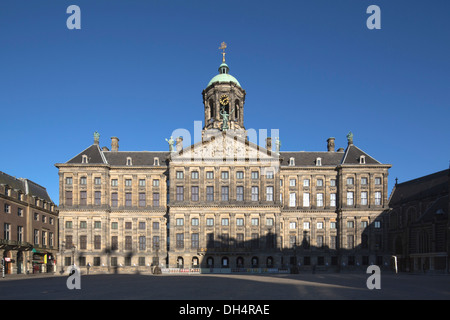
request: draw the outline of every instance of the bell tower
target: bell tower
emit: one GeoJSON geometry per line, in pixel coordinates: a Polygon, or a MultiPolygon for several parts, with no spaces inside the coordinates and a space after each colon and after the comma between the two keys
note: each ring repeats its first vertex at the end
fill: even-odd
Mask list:
{"type": "Polygon", "coordinates": [[[245,137],[244,117],[245,91],[235,77],[229,74],[229,66],[225,63],[226,45],[224,41],[219,48],[222,52],[223,57],[222,62],[218,69],[219,73],[211,79],[206,88],[202,93],[203,99],[205,124],[203,130],[203,135],[216,134],[220,131],[225,132],[233,129],[237,135],[244,134],[245,137]]]}

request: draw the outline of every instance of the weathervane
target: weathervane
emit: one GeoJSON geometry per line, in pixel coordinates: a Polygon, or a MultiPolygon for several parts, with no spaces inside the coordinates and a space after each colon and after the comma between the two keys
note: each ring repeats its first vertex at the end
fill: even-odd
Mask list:
{"type": "Polygon", "coordinates": [[[222,42],[220,47],[219,48],[219,49],[224,51],[222,52],[223,58],[223,63],[225,63],[225,53],[226,55],[225,50],[227,47],[227,46],[225,42],[222,42]]]}

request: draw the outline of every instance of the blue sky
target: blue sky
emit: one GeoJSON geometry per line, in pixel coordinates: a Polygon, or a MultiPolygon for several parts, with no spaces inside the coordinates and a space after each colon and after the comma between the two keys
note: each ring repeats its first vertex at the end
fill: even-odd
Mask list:
{"type": "Polygon", "coordinates": [[[233,75],[247,92],[244,116],[246,129],[279,129],[283,150],[325,151],[327,137],[336,137],[336,147],[346,147],[346,133],[353,131],[354,144],[381,162],[390,164],[389,194],[397,176],[401,182],[448,168],[450,157],[450,58],[450,29],[448,25],[450,1],[320,0],[253,1],[171,0],[150,1],[126,0],[42,0],[38,1],[0,0],[0,105],[1,111],[0,170],[14,176],[28,178],[46,187],[53,200],[59,204],[58,171],[54,164],[65,162],[93,143],[93,131],[100,132],[100,145],[110,147],[110,137],[119,136],[120,150],[168,150],[167,139],[175,129],[184,128],[194,132],[194,121],[203,121],[202,91],[216,73],[222,57],[218,48],[223,40],[227,43],[227,62],[233,75]],[[81,8],[81,30],[68,30],[66,8],[73,3],[81,8]],[[368,30],[366,8],[373,3],[381,8],[381,30],[368,30]]]}

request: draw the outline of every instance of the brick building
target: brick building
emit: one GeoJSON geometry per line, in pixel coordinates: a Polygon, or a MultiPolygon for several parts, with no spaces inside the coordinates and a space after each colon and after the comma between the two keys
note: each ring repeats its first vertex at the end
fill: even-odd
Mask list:
{"type": "Polygon", "coordinates": [[[58,247],[58,209],[49,196],[45,188],[28,179],[18,178],[13,177],[0,171],[0,254],[5,264],[5,274],[11,274],[33,272],[55,272],[56,254],[58,247]]]}

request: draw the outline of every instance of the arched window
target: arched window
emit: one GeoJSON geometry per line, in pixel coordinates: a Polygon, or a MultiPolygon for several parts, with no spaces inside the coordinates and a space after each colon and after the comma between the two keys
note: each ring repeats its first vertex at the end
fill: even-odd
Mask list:
{"type": "Polygon", "coordinates": [[[177,268],[183,268],[184,264],[184,261],[182,257],[178,257],[177,260],[177,268]]]}
{"type": "Polygon", "coordinates": [[[222,260],[222,268],[229,268],[229,261],[228,257],[223,257],[222,260]]]}
{"type": "Polygon", "coordinates": [[[208,257],[207,260],[207,267],[211,268],[214,267],[214,259],[212,257],[208,257]]]}
{"type": "Polygon", "coordinates": [[[269,256],[268,258],[267,256],[267,259],[266,264],[268,268],[273,268],[274,265],[273,258],[269,256]]]}
{"type": "Polygon", "coordinates": [[[259,264],[258,258],[256,257],[252,257],[251,261],[252,267],[253,268],[257,268],[259,264]]]}
{"type": "Polygon", "coordinates": [[[235,113],[234,117],[236,121],[237,120],[239,119],[240,106],[240,104],[239,100],[236,100],[235,103],[235,113]]]}
{"type": "Polygon", "coordinates": [[[428,235],[426,231],[423,230],[419,232],[418,239],[418,253],[428,253],[430,248],[429,247],[429,239],[428,235]]]}
{"type": "Polygon", "coordinates": [[[131,157],[127,157],[126,164],[127,166],[131,166],[132,164],[132,158],[131,157]]]}
{"type": "Polygon", "coordinates": [[[243,268],[244,266],[244,259],[242,257],[238,257],[236,261],[236,266],[239,268],[243,268]]]}
{"type": "Polygon", "coordinates": [[[209,100],[210,117],[212,120],[215,116],[215,112],[214,103],[212,99],[209,100]]]}
{"type": "Polygon", "coordinates": [[[199,267],[199,261],[198,257],[193,257],[192,260],[192,267],[195,268],[199,267]]]}

